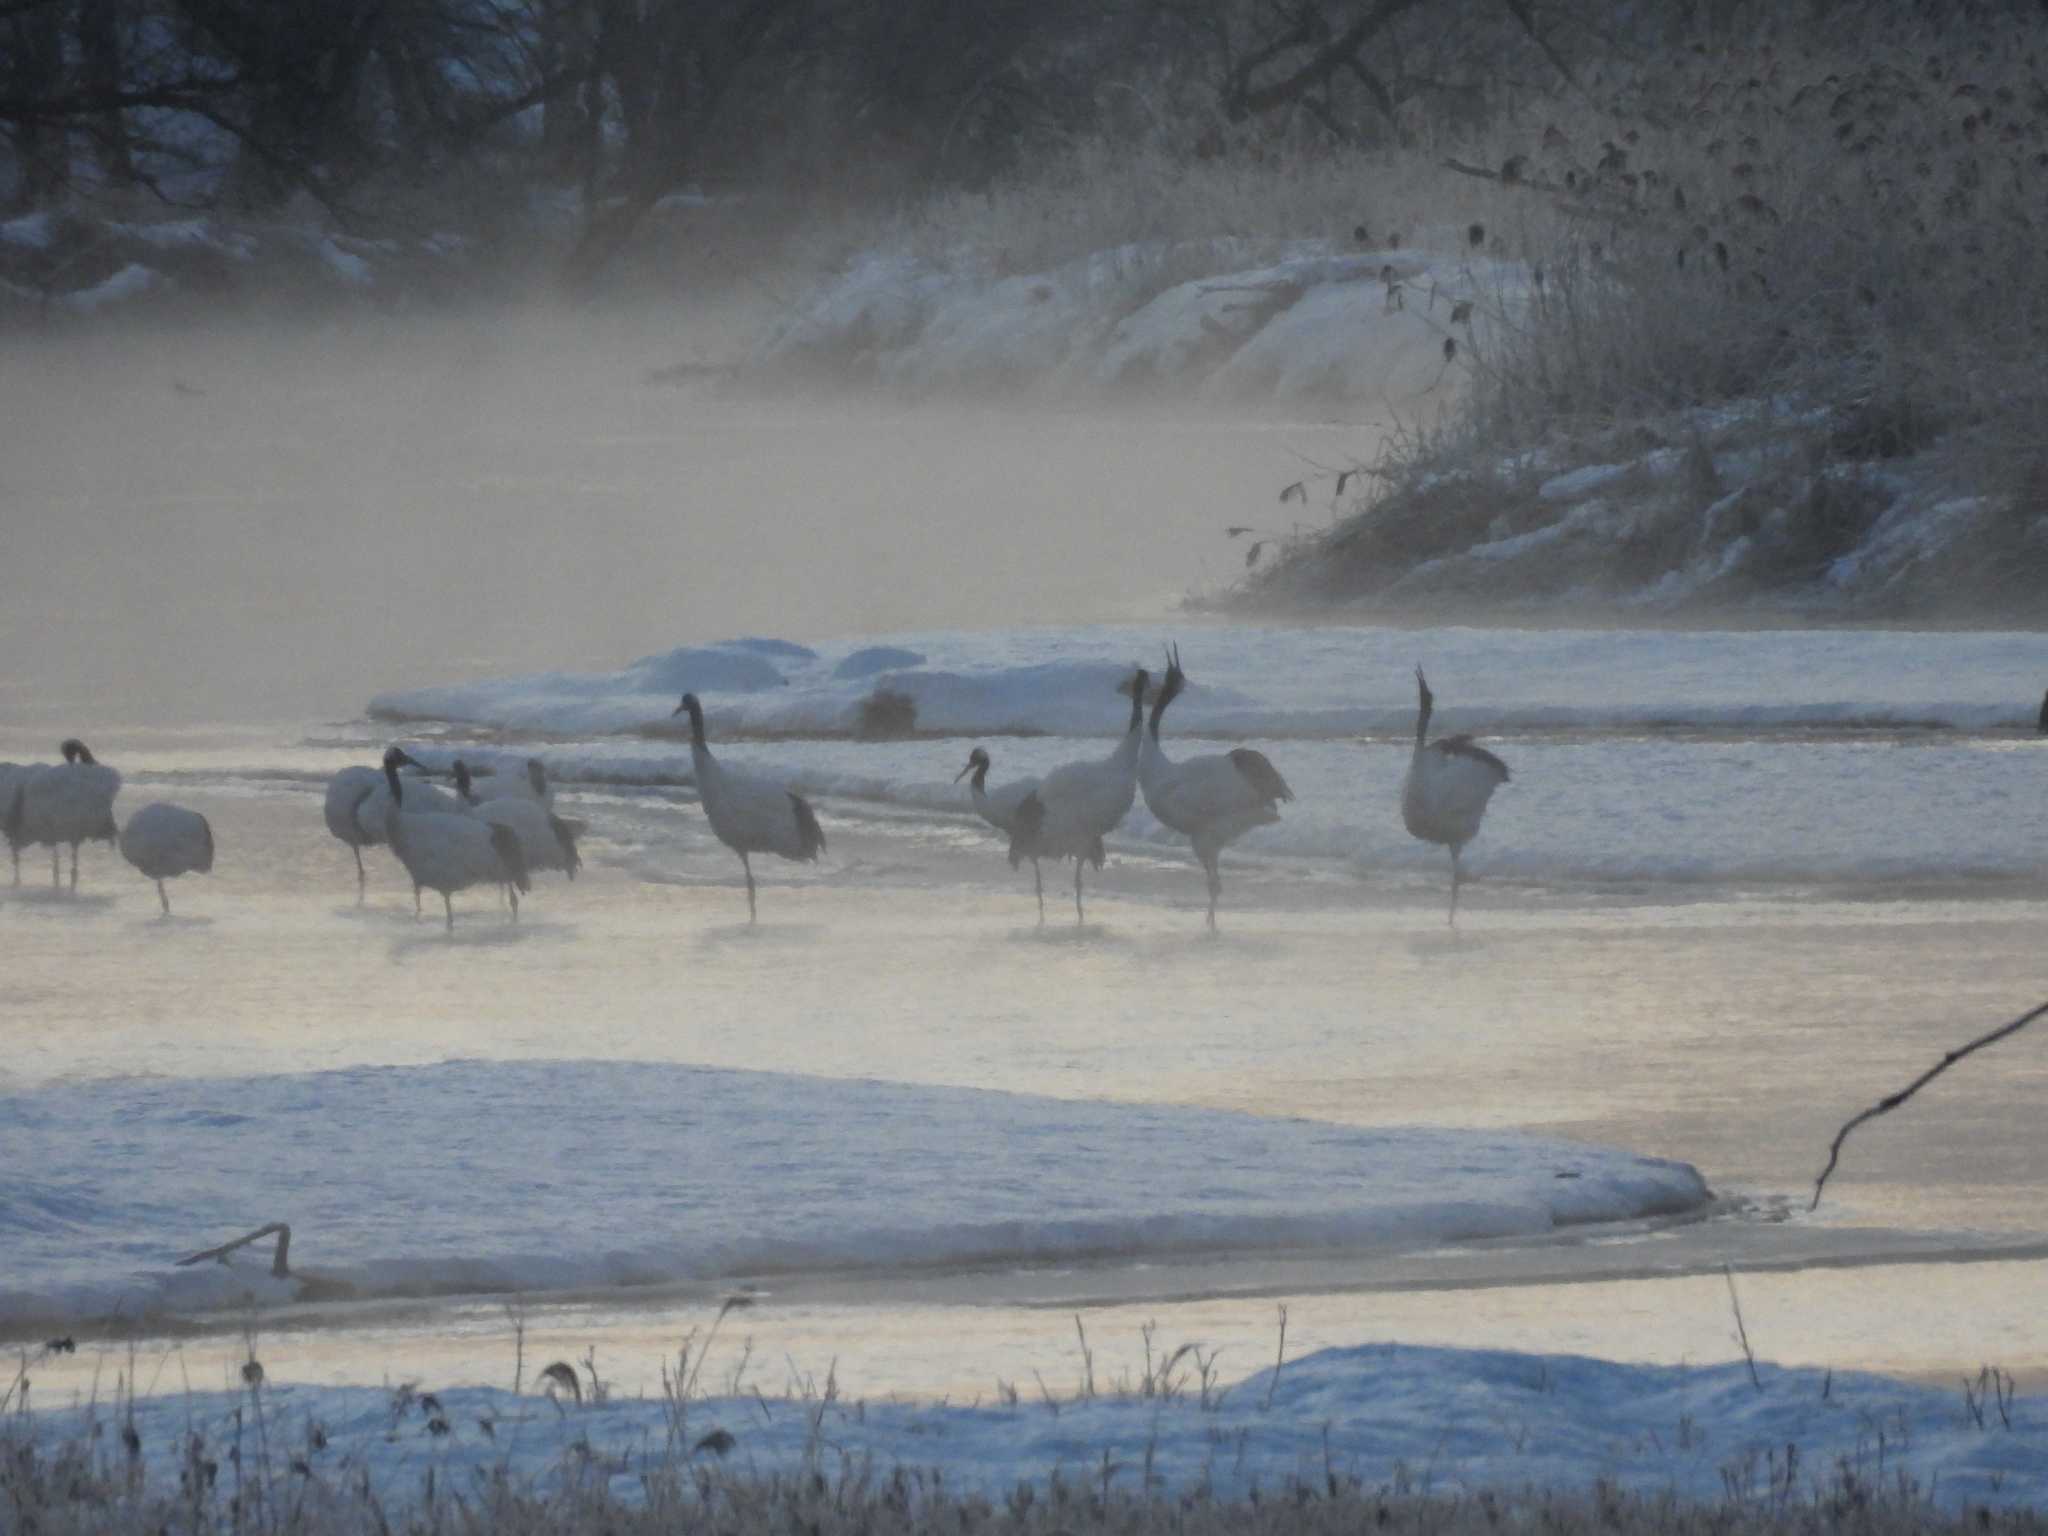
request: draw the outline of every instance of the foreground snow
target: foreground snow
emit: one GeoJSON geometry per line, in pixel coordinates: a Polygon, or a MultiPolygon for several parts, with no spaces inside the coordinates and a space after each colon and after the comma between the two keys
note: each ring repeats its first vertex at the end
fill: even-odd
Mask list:
{"type": "Polygon", "coordinates": [[[0,1193],[0,1227],[8,1247],[0,1318],[95,1316],[289,1299],[297,1287],[268,1278],[264,1255],[230,1267],[169,1268],[176,1257],[272,1219],[292,1221],[294,1266],[365,1295],[616,1285],[822,1267],[984,1263],[1414,1243],[1549,1232],[1556,1226],[1690,1211],[1709,1195],[1689,1165],[1513,1133],[1411,1128],[1372,1130],[1224,1112],[642,1063],[471,1061],[228,1080],[113,1079],[0,1097],[0,1161],[21,1172],[0,1193]],[[967,1157],[932,1159],[932,1146],[972,1149],[967,1157]]]}
{"type": "MultiPolygon", "coordinates": [[[[1349,1482],[1399,1492],[1584,1488],[1596,1482],[1713,1503],[1776,1505],[1849,1485],[1895,1497],[1903,1488],[1948,1509],[1977,1504],[2036,1507],[2048,1499],[2048,1399],[1983,1402],[1980,1422],[1960,1393],[1865,1375],[1759,1366],[1755,1385],[1744,1364],[1654,1368],[1566,1356],[1378,1345],[1318,1353],[1229,1386],[1203,1388],[1191,1358],[1171,1372],[1172,1395],[1049,1401],[1034,1394],[989,1407],[847,1402],[822,1391],[806,1396],[576,1404],[421,1381],[395,1391],[282,1386],[142,1399],[132,1417],[151,1481],[175,1488],[188,1460],[217,1460],[220,1478],[280,1475],[295,1459],[309,1478],[368,1480],[380,1500],[402,1510],[434,1480],[454,1490],[503,1467],[517,1483],[551,1489],[599,1477],[616,1497],[637,1503],[650,1472],[717,1455],[715,1430],[730,1437],[721,1469],[737,1476],[806,1470],[884,1478],[897,1467],[959,1494],[1009,1495],[1020,1483],[1240,1496],[1349,1482]]],[[[91,1433],[86,1413],[41,1413],[30,1431],[48,1448],[91,1433]]],[[[706,1374],[731,1366],[714,1353],[706,1374]]]]}

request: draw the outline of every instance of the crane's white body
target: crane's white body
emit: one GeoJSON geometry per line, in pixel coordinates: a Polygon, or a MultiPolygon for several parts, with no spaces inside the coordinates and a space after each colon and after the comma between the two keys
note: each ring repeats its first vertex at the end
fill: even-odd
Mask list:
{"type": "MultiPolygon", "coordinates": [[[[986,783],[991,764],[988,753],[978,746],[971,753],[963,775],[970,775],[970,795],[977,814],[992,827],[1012,837],[1016,834],[1018,811],[1023,802],[1040,788],[1040,778],[1028,776],[991,788],[986,783]]],[[[1031,856],[1041,924],[1044,918],[1044,905],[1041,862],[1037,856],[1031,856]]],[[[1013,866],[1026,854],[1020,853],[1012,859],[1013,866]]]]}
{"type": "Polygon", "coordinates": [[[134,813],[120,832],[119,847],[122,856],[147,878],[156,883],[164,916],[170,913],[165,881],[191,872],[208,873],[214,865],[215,846],[209,823],[203,815],[172,804],[156,802],[134,813]]]}
{"type": "MultiPolygon", "coordinates": [[[[414,777],[404,779],[404,804],[407,814],[418,814],[431,811],[461,816],[467,807],[456,794],[414,777]]],[[[379,781],[356,807],[355,818],[359,830],[375,835],[366,838],[366,845],[373,846],[386,840],[388,813],[393,801],[392,791],[380,772],[379,781]]]]}
{"type": "MultiPolygon", "coordinates": [[[[412,792],[401,788],[396,765],[387,754],[384,838],[418,887],[433,889],[443,895],[448,932],[453,932],[452,893],[482,884],[508,886],[521,893],[531,887],[517,837],[508,829],[493,826],[460,810],[411,809],[412,792]]],[[[517,894],[510,900],[513,920],[517,919],[517,894]]]]}
{"type": "Polygon", "coordinates": [[[1172,658],[1138,756],[1138,781],[1148,807],[1164,826],[1189,838],[1207,876],[1209,897],[1208,924],[1214,929],[1221,886],[1219,863],[1222,849],[1256,826],[1278,822],[1278,802],[1294,799],[1291,790],[1265,755],[1247,747],[1173,762],[1165,753],[1159,737],[1163,713],[1186,684],[1176,654],[1172,658]]]}
{"type": "Polygon", "coordinates": [[[383,841],[382,818],[378,818],[374,826],[366,826],[357,814],[369,797],[384,786],[382,770],[352,765],[337,772],[327,784],[323,806],[325,824],[332,835],[351,848],[358,869],[359,905],[363,899],[366,875],[361,855],[362,848],[380,845],[383,841]]]}
{"type": "Polygon", "coordinates": [[[59,883],[59,849],[67,843],[72,849],[71,890],[77,890],[79,845],[86,840],[116,841],[118,834],[112,807],[122,783],[117,770],[97,762],[83,744],[74,740],[63,743],[66,761],[30,770],[18,785],[18,793],[9,817],[9,840],[18,846],[47,845],[52,849],[53,885],[59,883]]]}
{"type": "Polygon", "coordinates": [[[1477,836],[1492,793],[1511,778],[1507,765],[1492,753],[1476,745],[1470,735],[1457,735],[1431,742],[1426,737],[1434,700],[1418,667],[1419,712],[1410,766],[1403,786],[1401,806],[1404,825],[1414,838],[1449,848],[1452,865],[1452,888],[1448,922],[1454,923],[1462,876],[1461,849],[1477,836]]]}
{"type": "Polygon", "coordinates": [[[20,886],[20,848],[26,845],[26,836],[15,815],[16,797],[28,776],[47,765],[26,765],[7,762],[0,764],[0,835],[4,835],[11,855],[14,886],[20,886]]]}
{"type": "Polygon", "coordinates": [[[454,765],[458,795],[470,815],[490,824],[507,828],[518,838],[529,871],[538,869],[561,870],[573,879],[582,862],[575,842],[583,824],[557,817],[533,793],[504,795],[489,800],[480,796],[465,764],[459,759],[454,765]]]}
{"type": "Polygon", "coordinates": [[[1046,775],[1034,791],[1022,797],[1014,813],[1010,854],[1013,865],[1022,858],[1075,859],[1075,894],[1077,922],[1083,921],[1082,866],[1084,859],[1101,868],[1105,859],[1103,839],[1120,824],[1137,798],[1137,769],[1143,725],[1143,698],[1148,676],[1141,668],[1131,681],[1132,705],[1131,721],[1117,747],[1105,758],[1065,764],[1046,775]]]}
{"type": "Polygon", "coordinates": [[[520,772],[499,771],[473,780],[468,802],[473,805],[496,800],[530,800],[552,809],[555,795],[546,778],[545,767],[538,758],[529,758],[520,772]]]}
{"type": "Polygon", "coordinates": [[[675,713],[688,713],[691,720],[693,773],[701,804],[714,834],[741,858],[747,886],[750,922],[756,917],[756,889],[749,856],[758,852],[771,853],[794,862],[815,861],[826,846],[825,837],[808,802],[782,784],[725,768],[708,749],[701,706],[694,694],[686,694],[675,713]]]}

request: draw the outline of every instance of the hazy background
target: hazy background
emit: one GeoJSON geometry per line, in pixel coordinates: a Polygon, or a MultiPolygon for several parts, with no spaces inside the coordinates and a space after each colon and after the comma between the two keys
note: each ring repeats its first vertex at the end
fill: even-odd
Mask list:
{"type": "Polygon", "coordinates": [[[0,707],[19,717],[155,722],[353,716],[377,690],[504,671],[605,667],[683,642],[754,633],[809,637],[916,627],[1050,624],[1154,614],[1242,565],[1222,526],[1272,507],[1273,486],[1301,474],[1299,455],[1348,453],[1361,434],[1339,425],[1091,406],[1070,409],[723,394],[707,384],[649,385],[643,375],[717,338],[692,312],[640,309],[294,325],[185,328],[0,345],[6,559],[0,562],[0,707]]]}

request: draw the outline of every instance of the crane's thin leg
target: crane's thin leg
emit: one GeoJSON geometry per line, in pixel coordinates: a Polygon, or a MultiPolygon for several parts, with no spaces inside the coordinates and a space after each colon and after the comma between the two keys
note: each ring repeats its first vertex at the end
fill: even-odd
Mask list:
{"type": "Polygon", "coordinates": [[[516,889],[513,885],[507,884],[504,888],[504,893],[510,908],[510,921],[516,925],[519,920],[519,901],[516,889]]]}
{"type": "Polygon", "coordinates": [[[452,936],[453,930],[452,897],[450,893],[443,891],[444,907],[446,911],[446,932],[452,936]]]}
{"type": "Polygon", "coordinates": [[[755,923],[757,918],[756,901],[756,889],[748,855],[742,851],[741,856],[746,879],[746,884],[749,909],[749,919],[750,925],[755,923]]]}
{"type": "Polygon", "coordinates": [[[358,906],[364,905],[366,889],[366,873],[361,856],[359,844],[351,844],[358,870],[358,883],[359,887],[358,906]]]}
{"type": "Polygon", "coordinates": [[[1453,845],[1450,852],[1452,868],[1452,875],[1450,905],[1447,920],[1448,926],[1455,926],[1458,899],[1462,876],[1459,846],[1453,845]]]}
{"type": "Polygon", "coordinates": [[[1041,927],[1045,920],[1045,914],[1042,875],[1042,868],[1039,860],[1034,857],[1034,878],[1038,905],[1039,921],[1041,927]]]}
{"type": "Polygon", "coordinates": [[[1208,926],[1211,931],[1215,931],[1217,927],[1216,912],[1221,889],[1220,871],[1218,865],[1220,854],[1203,860],[1207,879],[1209,897],[1208,926]]]}
{"type": "MultiPolygon", "coordinates": [[[[415,896],[415,914],[417,920],[421,915],[422,887],[416,880],[414,884],[415,896]]],[[[444,901],[448,898],[444,892],[444,901]]],[[[451,928],[452,926],[452,915],[451,917],[451,928]]]]}
{"type": "Polygon", "coordinates": [[[1077,856],[1075,862],[1075,900],[1077,916],[1077,926],[1085,922],[1082,900],[1082,878],[1083,860],[1077,856]]]}
{"type": "Polygon", "coordinates": [[[18,847],[11,847],[13,867],[13,885],[18,888],[21,884],[20,867],[20,851],[18,847]]]}
{"type": "Polygon", "coordinates": [[[167,918],[171,914],[164,881],[159,880],[156,882],[159,893],[163,916],[167,918]]]}
{"type": "Polygon", "coordinates": [[[61,887],[61,852],[59,846],[53,842],[52,847],[52,880],[53,888],[61,887]]]}
{"type": "Polygon", "coordinates": [[[70,882],[70,891],[75,894],[77,887],[79,870],[78,866],[80,845],[75,841],[72,845],[72,858],[70,882]]]}

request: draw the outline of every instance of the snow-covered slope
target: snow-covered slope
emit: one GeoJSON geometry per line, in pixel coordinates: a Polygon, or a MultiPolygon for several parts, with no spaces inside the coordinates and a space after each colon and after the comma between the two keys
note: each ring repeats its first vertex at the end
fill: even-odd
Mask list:
{"type": "Polygon", "coordinates": [[[1287,243],[1277,259],[1258,260],[1242,240],[1097,252],[1040,274],[995,276],[934,267],[911,256],[873,252],[852,263],[764,338],[747,370],[759,380],[809,374],[879,384],[918,396],[975,387],[1071,393],[1133,387],[1222,401],[1305,402],[1375,401],[1424,389],[1442,375],[1445,338],[1467,339],[1520,295],[1528,279],[1519,265],[1444,255],[1412,247],[1361,250],[1313,240],[1287,243]]]}

